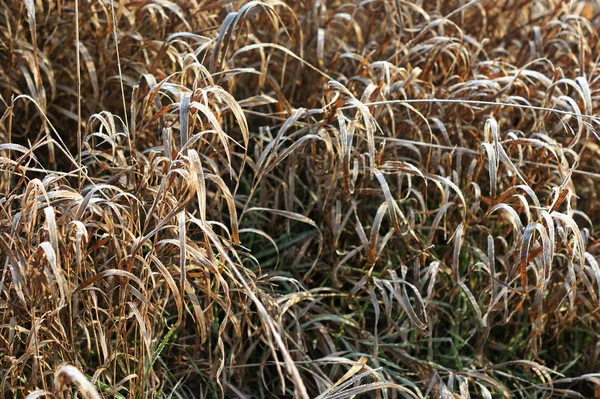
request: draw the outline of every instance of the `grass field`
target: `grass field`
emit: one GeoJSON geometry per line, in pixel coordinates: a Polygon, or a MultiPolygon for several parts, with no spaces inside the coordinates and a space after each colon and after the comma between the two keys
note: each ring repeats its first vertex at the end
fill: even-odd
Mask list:
{"type": "Polygon", "coordinates": [[[309,0],[305,1],[167,0],[4,0],[0,6],[0,398],[318,398],[600,398],[600,137],[600,1],[552,0],[309,0]]]}

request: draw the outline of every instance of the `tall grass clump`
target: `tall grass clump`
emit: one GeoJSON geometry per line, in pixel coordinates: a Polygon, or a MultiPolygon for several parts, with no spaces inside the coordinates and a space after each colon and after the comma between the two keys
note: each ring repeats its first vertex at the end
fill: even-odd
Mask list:
{"type": "Polygon", "coordinates": [[[5,0],[0,7],[0,397],[99,398],[293,397],[326,399],[359,397],[410,398],[587,398],[600,396],[600,265],[600,142],[597,131],[600,109],[600,2],[572,0],[370,1],[223,1],[5,0]]]}

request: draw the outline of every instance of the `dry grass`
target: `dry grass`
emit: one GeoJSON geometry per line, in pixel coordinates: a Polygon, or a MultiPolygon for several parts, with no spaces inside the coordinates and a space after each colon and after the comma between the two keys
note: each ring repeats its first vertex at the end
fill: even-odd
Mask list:
{"type": "Polygon", "coordinates": [[[600,287],[599,137],[596,131],[600,115],[600,4],[596,1],[523,0],[425,1],[218,1],[8,0],[0,3],[0,359],[0,397],[164,398],[221,397],[382,398],[600,397],[599,307],[600,287]]]}

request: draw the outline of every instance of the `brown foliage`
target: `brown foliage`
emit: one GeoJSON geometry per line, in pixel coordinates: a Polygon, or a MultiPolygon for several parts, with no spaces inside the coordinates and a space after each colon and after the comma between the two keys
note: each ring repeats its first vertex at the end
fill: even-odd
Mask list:
{"type": "Polygon", "coordinates": [[[600,290],[598,189],[600,149],[597,136],[600,82],[598,66],[600,7],[593,1],[304,1],[57,1],[11,0],[0,3],[0,299],[0,395],[19,397],[144,397],[293,397],[344,398],[356,395],[422,397],[590,397],[599,380],[598,309],[600,290]]]}

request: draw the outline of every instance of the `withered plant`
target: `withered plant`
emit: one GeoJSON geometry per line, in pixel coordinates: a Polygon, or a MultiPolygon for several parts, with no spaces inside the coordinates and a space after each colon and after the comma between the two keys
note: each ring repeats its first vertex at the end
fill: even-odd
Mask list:
{"type": "Polygon", "coordinates": [[[132,398],[263,397],[336,398],[600,397],[600,271],[599,144],[600,82],[600,5],[597,1],[523,0],[350,1],[82,0],[4,0],[0,8],[0,396],[27,398],[132,398]]]}

